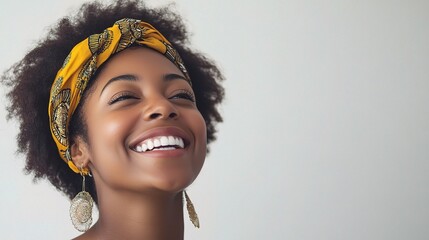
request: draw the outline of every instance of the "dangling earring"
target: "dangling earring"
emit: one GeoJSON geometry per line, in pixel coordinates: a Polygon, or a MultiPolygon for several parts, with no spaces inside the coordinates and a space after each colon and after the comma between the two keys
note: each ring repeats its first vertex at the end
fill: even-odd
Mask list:
{"type": "Polygon", "coordinates": [[[185,190],[183,192],[184,197],[186,200],[187,209],[190,221],[191,221],[196,228],[198,228],[200,227],[199,220],[198,216],[196,212],[192,202],[187,194],[185,190]]]}
{"type": "Polygon", "coordinates": [[[81,232],[84,232],[88,230],[92,223],[92,214],[93,200],[90,194],[85,191],[85,175],[84,175],[81,166],[80,173],[83,179],[82,184],[82,191],[75,196],[71,202],[70,211],[70,216],[73,224],[76,229],[81,232]]]}

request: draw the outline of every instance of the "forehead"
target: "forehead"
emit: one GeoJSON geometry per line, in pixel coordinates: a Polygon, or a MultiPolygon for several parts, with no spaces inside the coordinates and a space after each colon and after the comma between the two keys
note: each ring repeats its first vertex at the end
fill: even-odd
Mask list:
{"type": "Polygon", "coordinates": [[[101,80],[106,77],[114,75],[127,74],[134,74],[139,75],[142,77],[151,77],[168,73],[175,73],[183,76],[183,74],[176,65],[169,60],[164,56],[158,52],[154,50],[144,47],[132,47],[124,50],[116,54],[110,58],[107,62],[103,64],[100,72],[97,77],[101,80]]]}

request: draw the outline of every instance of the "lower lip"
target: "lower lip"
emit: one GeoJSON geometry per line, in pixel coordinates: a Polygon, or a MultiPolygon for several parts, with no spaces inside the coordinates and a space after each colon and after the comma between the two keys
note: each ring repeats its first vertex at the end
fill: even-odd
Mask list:
{"type": "Polygon", "coordinates": [[[141,154],[147,157],[158,158],[164,158],[179,157],[185,154],[186,150],[184,149],[172,149],[170,150],[160,150],[141,152],[137,152],[135,153],[141,154]]]}

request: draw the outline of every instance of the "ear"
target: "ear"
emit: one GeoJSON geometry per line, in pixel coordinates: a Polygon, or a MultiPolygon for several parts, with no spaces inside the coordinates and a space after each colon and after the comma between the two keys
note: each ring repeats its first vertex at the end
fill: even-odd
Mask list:
{"type": "Polygon", "coordinates": [[[80,137],[75,137],[74,142],[71,146],[70,151],[71,149],[71,155],[73,163],[79,168],[85,168],[87,167],[90,160],[90,154],[88,144],[80,137]]]}

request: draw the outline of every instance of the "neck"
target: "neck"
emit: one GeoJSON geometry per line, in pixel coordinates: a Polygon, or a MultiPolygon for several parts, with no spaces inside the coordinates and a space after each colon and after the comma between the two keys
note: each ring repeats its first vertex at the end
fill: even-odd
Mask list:
{"type": "Polygon", "coordinates": [[[182,192],[172,194],[172,193],[151,192],[150,194],[117,192],[113,190],[107,190],[110,192],[98,192],[99,202],[99,220],[90,231],[99,239],[133,239],[182,240],[184,235],[183,212],[182,192]]]}

